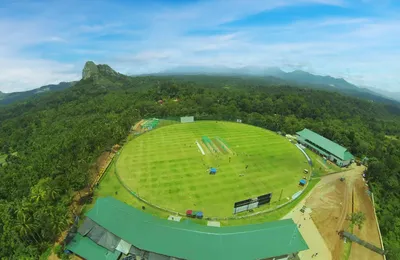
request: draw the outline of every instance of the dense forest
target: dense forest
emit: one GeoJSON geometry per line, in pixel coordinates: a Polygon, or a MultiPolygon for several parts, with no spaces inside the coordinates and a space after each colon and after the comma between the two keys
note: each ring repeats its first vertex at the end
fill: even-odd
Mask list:
{"type": "Polygon", "coordinates": [[[369,156],[368,177],[379,206],[377,211],[389,259],[400,259],[400,195],[400,107],[393,104],[383,104],[321,91],[265,83],[261,84],[241,78],[209,76],[183,77],[178,79],[165,76],[131,77],[109,72],[109,68],[100,67],[96,74],[63,91],[37,96],[20,103],[0,108],[0,153],[7,156],[0,169],[0,258],[5,259],[35,259],[54,242],[61,232],[67,228],[71,220],[70,206],[73,193],[89,184],[89,168],[100,154],[126,137],[132,124],[142,118],[151,117],[165,118],[178,116],[193,115],[198,119],[234,120],[240,118],[243,122],[273,130],[292,134],[306,126],[347,147],[358,157],[369,156]],[[165,100],[162,105],[158,103],[160,99],[165,100]],[[176,97],[179,101],[173,102],[176,97]]]}

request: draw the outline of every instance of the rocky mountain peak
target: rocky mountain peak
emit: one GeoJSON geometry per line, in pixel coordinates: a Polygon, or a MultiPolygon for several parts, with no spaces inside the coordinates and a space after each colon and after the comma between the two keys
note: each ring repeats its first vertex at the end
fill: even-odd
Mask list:
{"type": "Polygon", "coordinates": [[[82,72],[82,79],[86,79],[91,78],[97,79],[100,75],[109,75],[116,76],[120,75],[119,73],[114,70],[109,66],[105,64],[101,64],[97,65],[92,61],[87,61],[85,64],[85,65],[82,72]]]}
{"type": "Polygon", "coordinates": [[[99,72],[98,68],[94,62],[92,61],[87,61],[85,64],[85,65],[82,72],[82,79],[87,79],[99,74],[99,72]]]}

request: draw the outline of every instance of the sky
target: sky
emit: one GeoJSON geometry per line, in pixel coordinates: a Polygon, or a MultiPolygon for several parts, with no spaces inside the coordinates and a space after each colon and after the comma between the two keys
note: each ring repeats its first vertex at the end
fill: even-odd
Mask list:
{"type": "Polygon", "coordinates": [[[177,67],[193,66],[232,67],[280,67],[286,70],[301,69],[315,74],[341,77],[359,86],[369,86],[383,90],[400,92],[400,1],[392,0],[192,0],[152,0],[140,1],[116,0],[112,1],[98,0],[81,1],[73,0],[64,1],[50,0],[10,0],[0,2],[0,92],[24,91],[48,84],[80,79],[83,66],[88,59],[96,63],[107,64],[119,72],[131,75],[158,72],[177,67]]]}

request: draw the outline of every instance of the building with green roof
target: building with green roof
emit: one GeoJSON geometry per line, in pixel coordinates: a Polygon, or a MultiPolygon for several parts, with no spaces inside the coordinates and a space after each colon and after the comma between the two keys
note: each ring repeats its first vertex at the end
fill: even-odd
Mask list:
{"type": "MultiPolygon", "coordinates": [[[[97,247],[106,247],[110,254],[119,250],[125,254],[138,256],[142,259],[194,259],[222,260],[227,259],[233,260],[254,259],[286,259],[290,256],[294,256],[300,251],[309,249],[306,243],[292,219],[243,226],[221,227],[202,226],[189,221],[177,222],[159,218],[132,207],[111,197],[97,199],[94,207],[86,213],[86,219],[78,232],[77,236],[98,241],[97,247]],[[124,242],[124,250],[119,249],[122,241],[124,242]]],[[[92,259],[79,254],[76,250],[78,242],[74,241],[75,245],[66,247],[71,251],[87,259],[92,259]]],[[[112,259],[104,257],[100,259],[112,259]]]]}
{"type": "Polygon", "coordinates": [[[297,133],[297,140],[299,143],[304,145],[315,152],[325,157],[339,166],[342,167],[349,165],[355,157],[344,147],[316,133],[308,129],[305,129],[297,133]]]}
{"type": "Polygon", "coordinates": [[[82,236],[81,234],[77,233],[73,240],[67,245],[67,249],[73,252],[81,257],[85,259],[111,260],[117,260],[122,253],[114,249],[114,252],[110,251],[105,248],[98,245],[93,241],[90,238],[82,236]]]}

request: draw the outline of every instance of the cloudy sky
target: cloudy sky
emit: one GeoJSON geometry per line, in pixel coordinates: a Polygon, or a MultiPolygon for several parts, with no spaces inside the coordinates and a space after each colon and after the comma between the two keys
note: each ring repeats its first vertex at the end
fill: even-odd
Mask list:
{"type": "Polygon", "coordinates": [[[71,0],[55,1],[8,0],[0,2],[0,91],[11,92],[32,89],[46,84],[80,79],[84,62],[91,59],[97,63],[107,63],[121,73],[134,74],[156,72],[175,67],[190,66],[216,66],[237,67],[252,66],[263,67],[278,66],[287,70],[302,69],[312,73],[342,77],[355,84],[400,92],[400,3],[395,0],[221,0],[207,1],[162,0],[134,1],[122,0],[108,1],[96,0],[83,1],[71,0]]]}

